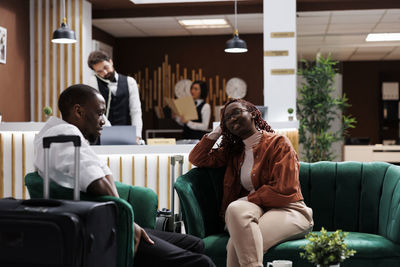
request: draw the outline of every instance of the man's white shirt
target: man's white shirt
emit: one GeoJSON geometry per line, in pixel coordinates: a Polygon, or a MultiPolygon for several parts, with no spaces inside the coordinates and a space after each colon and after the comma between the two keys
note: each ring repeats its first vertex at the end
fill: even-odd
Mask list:
{"type": "MultiPolygon", "coordinates": [[[[136,133],[138,137],[142,137],[142,130],[143,126],[142,117],[141,104],[140,100],[138,87],[136,81],[131,77],[127,76],[128,89],[129,93],[129,105],[131,120],[132,125],[136,126],[136,133]]],[[[111,82],[107,80],[108,87],[112,94],[116,95],[117,88],[118,82],[118,78],[119,76],[117,72],[115,72],[115,76],[116,82],[111,82]]],[[[88,85],[98,90],[98,83],[95,75],[91,75],[89,78],[88,85]]]]}
{"type": "MultiPolygon", "coordinates": [[[[50,117],[40,132],[36,136],[34,140],[34,148],[35,152],[34,161],[34,165],[41,177],[44,177],[44,160],[43,137],[62,135],[79,135],[81,140],[80,157],[80,182],[79,187],[81,192],[86,192],[88,186],[94,181],[112,173],[105,162],[103,162],[91,148],[88,142],[77,127],[64,121],[56,117],[50,117]]],[[[68,143],[53,143],[50,148],[49,153],[49,167],[48,172],[49,178],[64,187],[73,188],[74,184],[75,161],[74,145],[70,142],[68,143]]]]}

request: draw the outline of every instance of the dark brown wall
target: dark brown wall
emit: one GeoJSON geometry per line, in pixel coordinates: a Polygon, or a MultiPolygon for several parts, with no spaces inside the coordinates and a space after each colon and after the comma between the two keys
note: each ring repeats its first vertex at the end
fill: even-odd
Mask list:
{"type": "Polygon", "coordinates": [[[29,0],[0,0],[0,26],[7,29],[7,41],[6,64],[0,64],[0,112],[2,113],[4,121],[30,121],[30,90],[29,88],[30,76],[29,32],[29,0]]]}
{"type": "MultiPolygon", "coordinates": [[[[242,54],[229,54],[224,52],[225,42],[233,37],[231,35],[221,36],[199,36],[181,37],[149,38],[120,38],[116,39],[116,47],[114,55],[114,62],[117,71],[127,75],[131,75],[141,70],[142,74],[147,66],[150,74],[163,63],[166,53],[168,56],[168,61],[174,70],[176,64],[180,64],[180,69],[187,68],[189,78],[191,74],[192,69],[198,70],[200,67],[203,71],[203,76],[215,80],[215,76],[219,75],[220,79],[225,78],[228,80],[233,77],[241,77],[247,84],[247,94],[245,99],[259,105],[263,104],[263,34],[253,34],[251,35],[240,35],[241,38],[246,41],[249,51],[242,54]]],[[[153,114],[143,114],[144,129],[155,128],[154,118],[153,114]]]]}
{"type": "Polygon", "coordinates": [[[379,136],[380,130],[381,101],[381,82],[383,76],[394,73],[399,73],[400,67],[400,61],[361,61],[359,62],[343,62],[343,91],[348,97],[352,106],[348,109],[349,113],[355,116],[358,122],[355,129],[350,129],[350,135],[353,137],[369,137],[372,144],[380,143],[381,141],[379,136]]]}
{"type": "Polygon", "coordinates": [[[92,26],[92,39],[100,41],[109,45],[113,47],[116,47],[116,42],[115,38],[111,35],[100,29],[94,26],[92,26]]]}

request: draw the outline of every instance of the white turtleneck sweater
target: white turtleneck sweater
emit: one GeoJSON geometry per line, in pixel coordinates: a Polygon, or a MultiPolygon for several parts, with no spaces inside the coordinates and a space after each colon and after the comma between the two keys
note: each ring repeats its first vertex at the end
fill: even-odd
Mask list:
{"type": "Polygon", "coordinates": [[[252,183],[251,176],[251,171],[253,167],[254,163],[254,157],[253,148],[259,143],[262,136],[262,132],[258,131],[256,133],[246,139],[242,140],[245,146],[244,151],[245,149],[245,154],[243,163],[241,167],[241,171],[240,175],[241,183],[244,188],[250,192],[254,192],[254,187],[252,183]]]}

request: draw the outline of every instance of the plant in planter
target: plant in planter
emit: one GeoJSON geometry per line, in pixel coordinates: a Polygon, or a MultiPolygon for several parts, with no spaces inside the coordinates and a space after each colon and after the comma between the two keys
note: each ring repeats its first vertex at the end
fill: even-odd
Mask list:
{"type": "Polygon", "coordinates": [[[299,89],[299,95],[297,101],[297,115],[299,119],[299,143],[303,145],[303,154],[305,158],[301,160],[308,162],[325,161],[333,160],[332,143],[343,140],[348,128],[355,128],[356,119],[350,115],[344,115],[346,108],[350,106],[347,98],[345,94],[341,97],[333,97],[334,88],[333,86],[334,78],[337,72],[335,68],[337,62],[333,60],[329,57],[317,57],[315,62],[302,61],[305,67],[299,70],[299,74],[306,80],[299,89]],[[331,124],[335,118],[341,118],[342,122],[341,128],[337,131],[333,132],[331,124]]]}
{"type": "Polygon", "coordinates": [[[52,108],[50,106],[46,106],[43,108],[43,112],[45,116],[46,120],[52,115],[52,108]]]}
{"type": "Polygon", "coordinates": [[[289,121],[292,121],[293,119],[293,115],[294,109],[292,108],[288,108],[287,113],[288,111],[289,116],[288,117],[289,121]]]}
{"type": "Polygon", "coordinates": [[[346,243],[345,245],[344,240],[348,233],[342,232],[341,229],[329,234],[322,226],[320,233],[310,233],[305,237],[309,242],[301,247],[306,251],[299,253],[301,257],[306,259],[310,262],[320,267],[334,266],[338,266],[347,258],[354,255],[357,251],[350,249],[348,249],[346,243]]]}

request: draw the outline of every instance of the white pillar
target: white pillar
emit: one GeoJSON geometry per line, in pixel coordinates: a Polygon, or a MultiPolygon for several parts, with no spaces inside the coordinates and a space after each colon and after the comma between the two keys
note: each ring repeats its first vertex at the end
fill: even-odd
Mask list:
{"type": "Polygon", "coordinates": [[[296,118],[296,74],[297,70],[296,55],[296,0],[264,0],[263,4],[264,26],[264,105],[268,107],[268,115],[267,119],[273,128],[276,127],[282,128],[297,127],[298,122],[288,122],[288,108],[294,108],[294,118],[296,118]]]}

